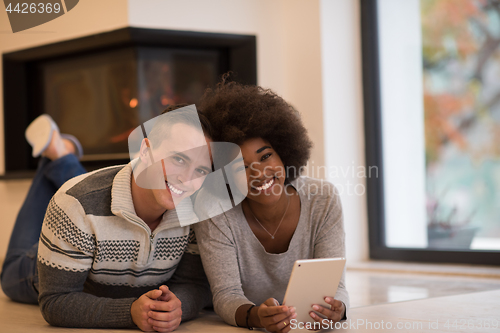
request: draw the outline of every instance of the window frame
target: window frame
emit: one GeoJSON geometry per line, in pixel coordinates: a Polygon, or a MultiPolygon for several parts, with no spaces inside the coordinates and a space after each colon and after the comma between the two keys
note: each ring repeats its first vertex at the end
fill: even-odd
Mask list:
{"type": "Polygon", "coordinates": [[[360,0],[361,47],[362,59],[363,95],[365,138],[365,151],[366,169],[370,166],[377,166],[379,171],[379,177],[367,177],[367,200],[369,243],[369,254],[371,259],[419,262],[495,265],[500,265],[500,251],[474,250],[465,251],[461,250],[422,249],[400,248],[387,247],[385,240],[384,184],[381,99],[378,27],[378,0],[360,0]]]}

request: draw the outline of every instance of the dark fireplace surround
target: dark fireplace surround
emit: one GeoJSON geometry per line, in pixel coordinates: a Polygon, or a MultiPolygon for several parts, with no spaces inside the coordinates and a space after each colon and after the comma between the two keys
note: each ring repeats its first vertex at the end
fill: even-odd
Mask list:
{"type": "MultiPolygon", "coordinates": [[[[129,27],[113,31],[29,49],[3,54],[4,120],[5,164],[6,175],[1,178],[31,177],[38,161],[31,156],[31,148],[24,138],[24,132],[28,124],[39,115],[52,110],[45,110],[52,97],[47,97],[47,90],[52,95],[51,87],[43,87],[48,83],[46,68],[63,67],[72,69],[72,58],[82,63],[81,59],[99,59],[101,54],[111,62],[116,62],[114,56],[119,54],[118,58],[128,57],[144,67],[134,64],[130,73],[134,73],[140,78],[132,77],[133,85],[141,81],[143,86],[148,84],[145,80],[159,68],[173,67],[175,75],[171,75],[174,85],[166,90],[186,89],[186,82],[178,82],[197,75],[198,68],[207,69],[211,75],[204,75],[203,88],[198,81],[195,96],[183,98],[181,93],[171,92],[178,97],[169,99],[163,95],[161,101],[163,105],[172,101],[194,103],[199,96],[201,90],[216,83],[222,74],[229,71],[233,72],[232,79],[245,84],[257,84],[256,43],[256,36],[135,28],[129,27]],[[162,55],[166,55],[172,61],[162,66],[162,55]],[[199,58],[206,62],[197,66],[195,60],[199,58]],[[149,73],[143,74],[139,68],[149,68],[149,73]],[[194,73],[182,73],[190,70],[194,73]]],[[[128,162],[124,141],[119,146],[110,145],[107,153],[89,155],[81,161],[88,170],[110,165],[128,162]],[[119,150],[120,154],[108,154],[114,153],[113,149],[119,150]]],[[[85,101],[85,97],[78,96],[78,89],[73,89],[70,94],[64,94],[68,89],[64,81],[59,80],[57,88],[62,91],[67,106],[73,96],[85,101]]],[[[110,111],[116,117],[130,117],[129,113],[115,109],[110,111]]],[[[81,122],[66,114],[64,117],[76,126],[81,122]]],[[[112,138],[118,137],[122,142],[126,137],[126,132],[112,138]]],[[[120,76],[115,82],[122,81],[128,72],[120,76]]],[[[85,116],[85,112],[78,111],[77,118],[85,116]]],[[[139,87],[135,93],[142,96],[139,87]]],[[[64,107],[57,112],[64,113],[64,107]]],[[[154,112],[159,113],[158,105],[154,112]]],[[[86,134],[85,128],[80,133],[86,134]]],[[[117,105],[117,101],[109,104],[117,105]]],[[[107,60],[97,60],[101,63],[107,60]]],[[[118,99],[121,95],[115,94],[118,99]]]]}

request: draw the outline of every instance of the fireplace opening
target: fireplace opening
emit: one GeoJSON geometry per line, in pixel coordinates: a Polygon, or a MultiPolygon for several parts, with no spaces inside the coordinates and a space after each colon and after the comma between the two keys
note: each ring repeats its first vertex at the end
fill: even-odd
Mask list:
{"type": "Polygon", "coordinates": [[[31,148],[24,139],[24,128],[40,114],[47,113],[56,121],[62,133],[74,134],[81,142],[85,153],[81,161],[88,170],[128,162],[128,136],[133,129],[144,122],[160,114],[168,105],[178,103],[197,104],[205,89],[216,84],[222,74],[228,71],[235,72],[235,79],[243,83],[256,84],[256,49],[254,36],[187,32],[131,28],[127,28],[107,33],[11,53],[3,55],[4,75],[4,119],[6,176],[30,175],[36,168],[37,160],[31,157],[31,148]]]}

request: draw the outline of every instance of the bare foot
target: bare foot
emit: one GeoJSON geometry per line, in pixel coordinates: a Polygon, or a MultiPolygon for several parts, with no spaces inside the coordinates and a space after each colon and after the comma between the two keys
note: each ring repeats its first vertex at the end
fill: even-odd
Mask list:
{"type": "MultiPolygon", "coordinates": [[[[41,155],[46,157],[51,160],[55,160],[64,156],[74,151],[74,146],[71,151],[68,146],[68,144],[64,142],[69,140],[61,139],[59,132],[54,130],[52,134],[51,141],[47,147],[42,153],[41,155]]],[[[69,145],[73,146],[72,145],[69,141],[69,145]]]]}

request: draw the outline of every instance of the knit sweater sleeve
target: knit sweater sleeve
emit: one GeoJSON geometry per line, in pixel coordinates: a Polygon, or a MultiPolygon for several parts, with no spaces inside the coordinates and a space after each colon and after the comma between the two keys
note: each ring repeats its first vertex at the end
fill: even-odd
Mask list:
{"type": "Polygon", "coordinates": [[[95,237],[89,226],[85,224],[85,215],[77,200],[60,191],[53,198],[49,204],[44,220],[40,237],[38,256],[39,294],[39,304],[44,319],[53,326],[89,328],[126,328],[135,326],[132,320],[130,311],[131,305],[136,299],[132,298],[125,298],[119,299],[99,297],[83,292],[85,282],[92,265],[95,248],[95,237]]]}
{"type": "MultiPolygon", "coordinates": [[[[317,219],[320,224],[315,238],[314,249],[314,258],[326,258],[345,257],[345,234],[342,208],[339,193],[332,184],[327,183],[322,186],[328,187],[323,191],[329,194],[322,197],[319,202],[314,204],[312,208],[318,215],[317,219]]],[[[346,307],[346,311],[344,319],[346,320],[350,305],[348,293],[345,284],[345,267],[341,279],[338,286],[336,294],[334,298],[343,302],[346,307]]]]}
{"type": "Polygon", "coordinates": [[[193,230],[191,230],[188,244],[180,262],[174,274],[167,283],[171,291],[178,297],[181,302],[182,316],[182,321],[184,322],[195,318],[203,308],[212,305],[212,296],[208,280],[203,268],[200,256],[196,237],[193,230]]]}
{"type": "Polygon", "coordinates": [[[204,268],[208,278],[213,296],[213,304],[215,312],[227,323],[236,327],[236,310],[243,304],[255,304],[247,299],[243,291],[242,286],[239,268],[237,247],[231,236],[231,232],[225,223],[220,220],[210,219],[196,224],[195,229],[200,249],[200,253],[204,268]]]}

